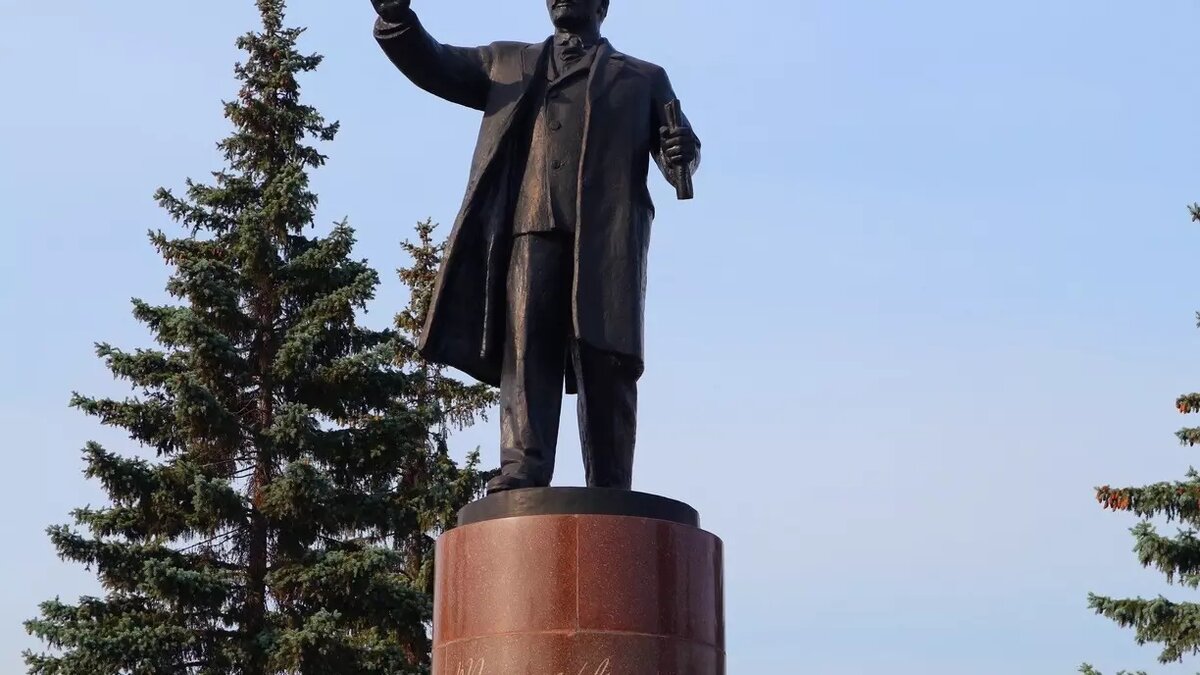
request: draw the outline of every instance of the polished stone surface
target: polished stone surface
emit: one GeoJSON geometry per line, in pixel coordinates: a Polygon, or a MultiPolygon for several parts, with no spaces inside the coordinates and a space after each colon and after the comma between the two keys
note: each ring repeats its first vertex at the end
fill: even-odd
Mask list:
{"type": "Polygon", "coordinates": [[[456,528],[438,541],[434,629],[434,675],[724,675],[723,545],[716,536],[694,527],[663,520],[625,516],[581,514],[499,518],[456,528]]]}
{"type": "Polygon", "coordinates": [[[577,524],[573,517],[536,517],[528,519],[507,519],[456,529],[443,536],[438,545],[435,602],[435,641],[445,643],[485,635],[517,632],[567,630],[576,626],[577,592],[577,524]]]}
{"type": "Polygon", "coordinates": [[[587,563],[578,566],[579,625],[596,630],[621,631],[673,637],[710,645],[723,645],[723,626],[722,559],[719,540],[698,530],[658,521],[621,518],[578,518],[578,559],[587,563]]]}

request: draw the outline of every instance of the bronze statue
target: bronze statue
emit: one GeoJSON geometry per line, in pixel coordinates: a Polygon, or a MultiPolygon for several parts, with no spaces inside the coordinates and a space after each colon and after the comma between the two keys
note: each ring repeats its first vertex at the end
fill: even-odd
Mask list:
{"type": "Polygon", "coordinates": [[[699,142],[682,113],[664,69],[621,53],[599,34],[609,0],[546,0],[555,34],[542,43],[497,42],[472,49],[440,44],[425,31],[407,0],[372,0],[378,15],[374,35],[392,63],[417,86],[439,97],[484,112],[464,203],[451,233],[419,349],[429,361],[451,366],[501,389],[501,474],[488,485],[489,493],[551,484],[565,379],[567,393],[577,394],[579,423],[588,486],[631,490],[636,423],[637,382],[643,371],[643,326],[647,255],[654,209],[646,184],[651,157],[682,198],[690,198],[691,175],[699,165],[699,142]]]}

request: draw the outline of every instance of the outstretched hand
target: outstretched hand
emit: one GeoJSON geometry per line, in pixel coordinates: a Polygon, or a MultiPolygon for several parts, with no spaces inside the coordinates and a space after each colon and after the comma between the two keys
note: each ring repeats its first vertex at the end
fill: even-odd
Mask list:
{"type": "Polygon", "coordinates": [[[671,166],[678,167],[685,167],[689,165],[696,159],[698,152],[698,140],[691,128],[686,126],[674,128],[664,126],[660,128],[661,144],[664,157],[671,166]]]}
{"type": "Polygon", "coordinates": [[[407,12],[410,8],[410,0],[371,0],[376,12],[383,20],[394,23],[398,23],[406,17],[407,12]]]}

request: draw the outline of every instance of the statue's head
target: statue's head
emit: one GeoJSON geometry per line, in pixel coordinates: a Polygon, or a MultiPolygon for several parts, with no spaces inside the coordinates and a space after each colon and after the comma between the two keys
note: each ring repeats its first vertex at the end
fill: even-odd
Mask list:
{"type": "Polygon", "coordinates": [[[571,30],[579,30],[587,28],[598,28],[605,18],[609,7],[609,0],[546,0],[552,21],[556,28],[571,30]]]}

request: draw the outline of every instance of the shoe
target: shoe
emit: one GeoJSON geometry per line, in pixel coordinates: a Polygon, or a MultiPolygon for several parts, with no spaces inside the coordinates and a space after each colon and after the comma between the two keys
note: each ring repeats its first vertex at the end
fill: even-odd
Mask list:
{"type": "Polygon", "coordinates": [[[486,491],[488,495],[519,489],[532,488],[539,487],[538,482],[524,474],[517,474],[502,474],[495,477],[489,481],[486,487],[486,491]]]}

